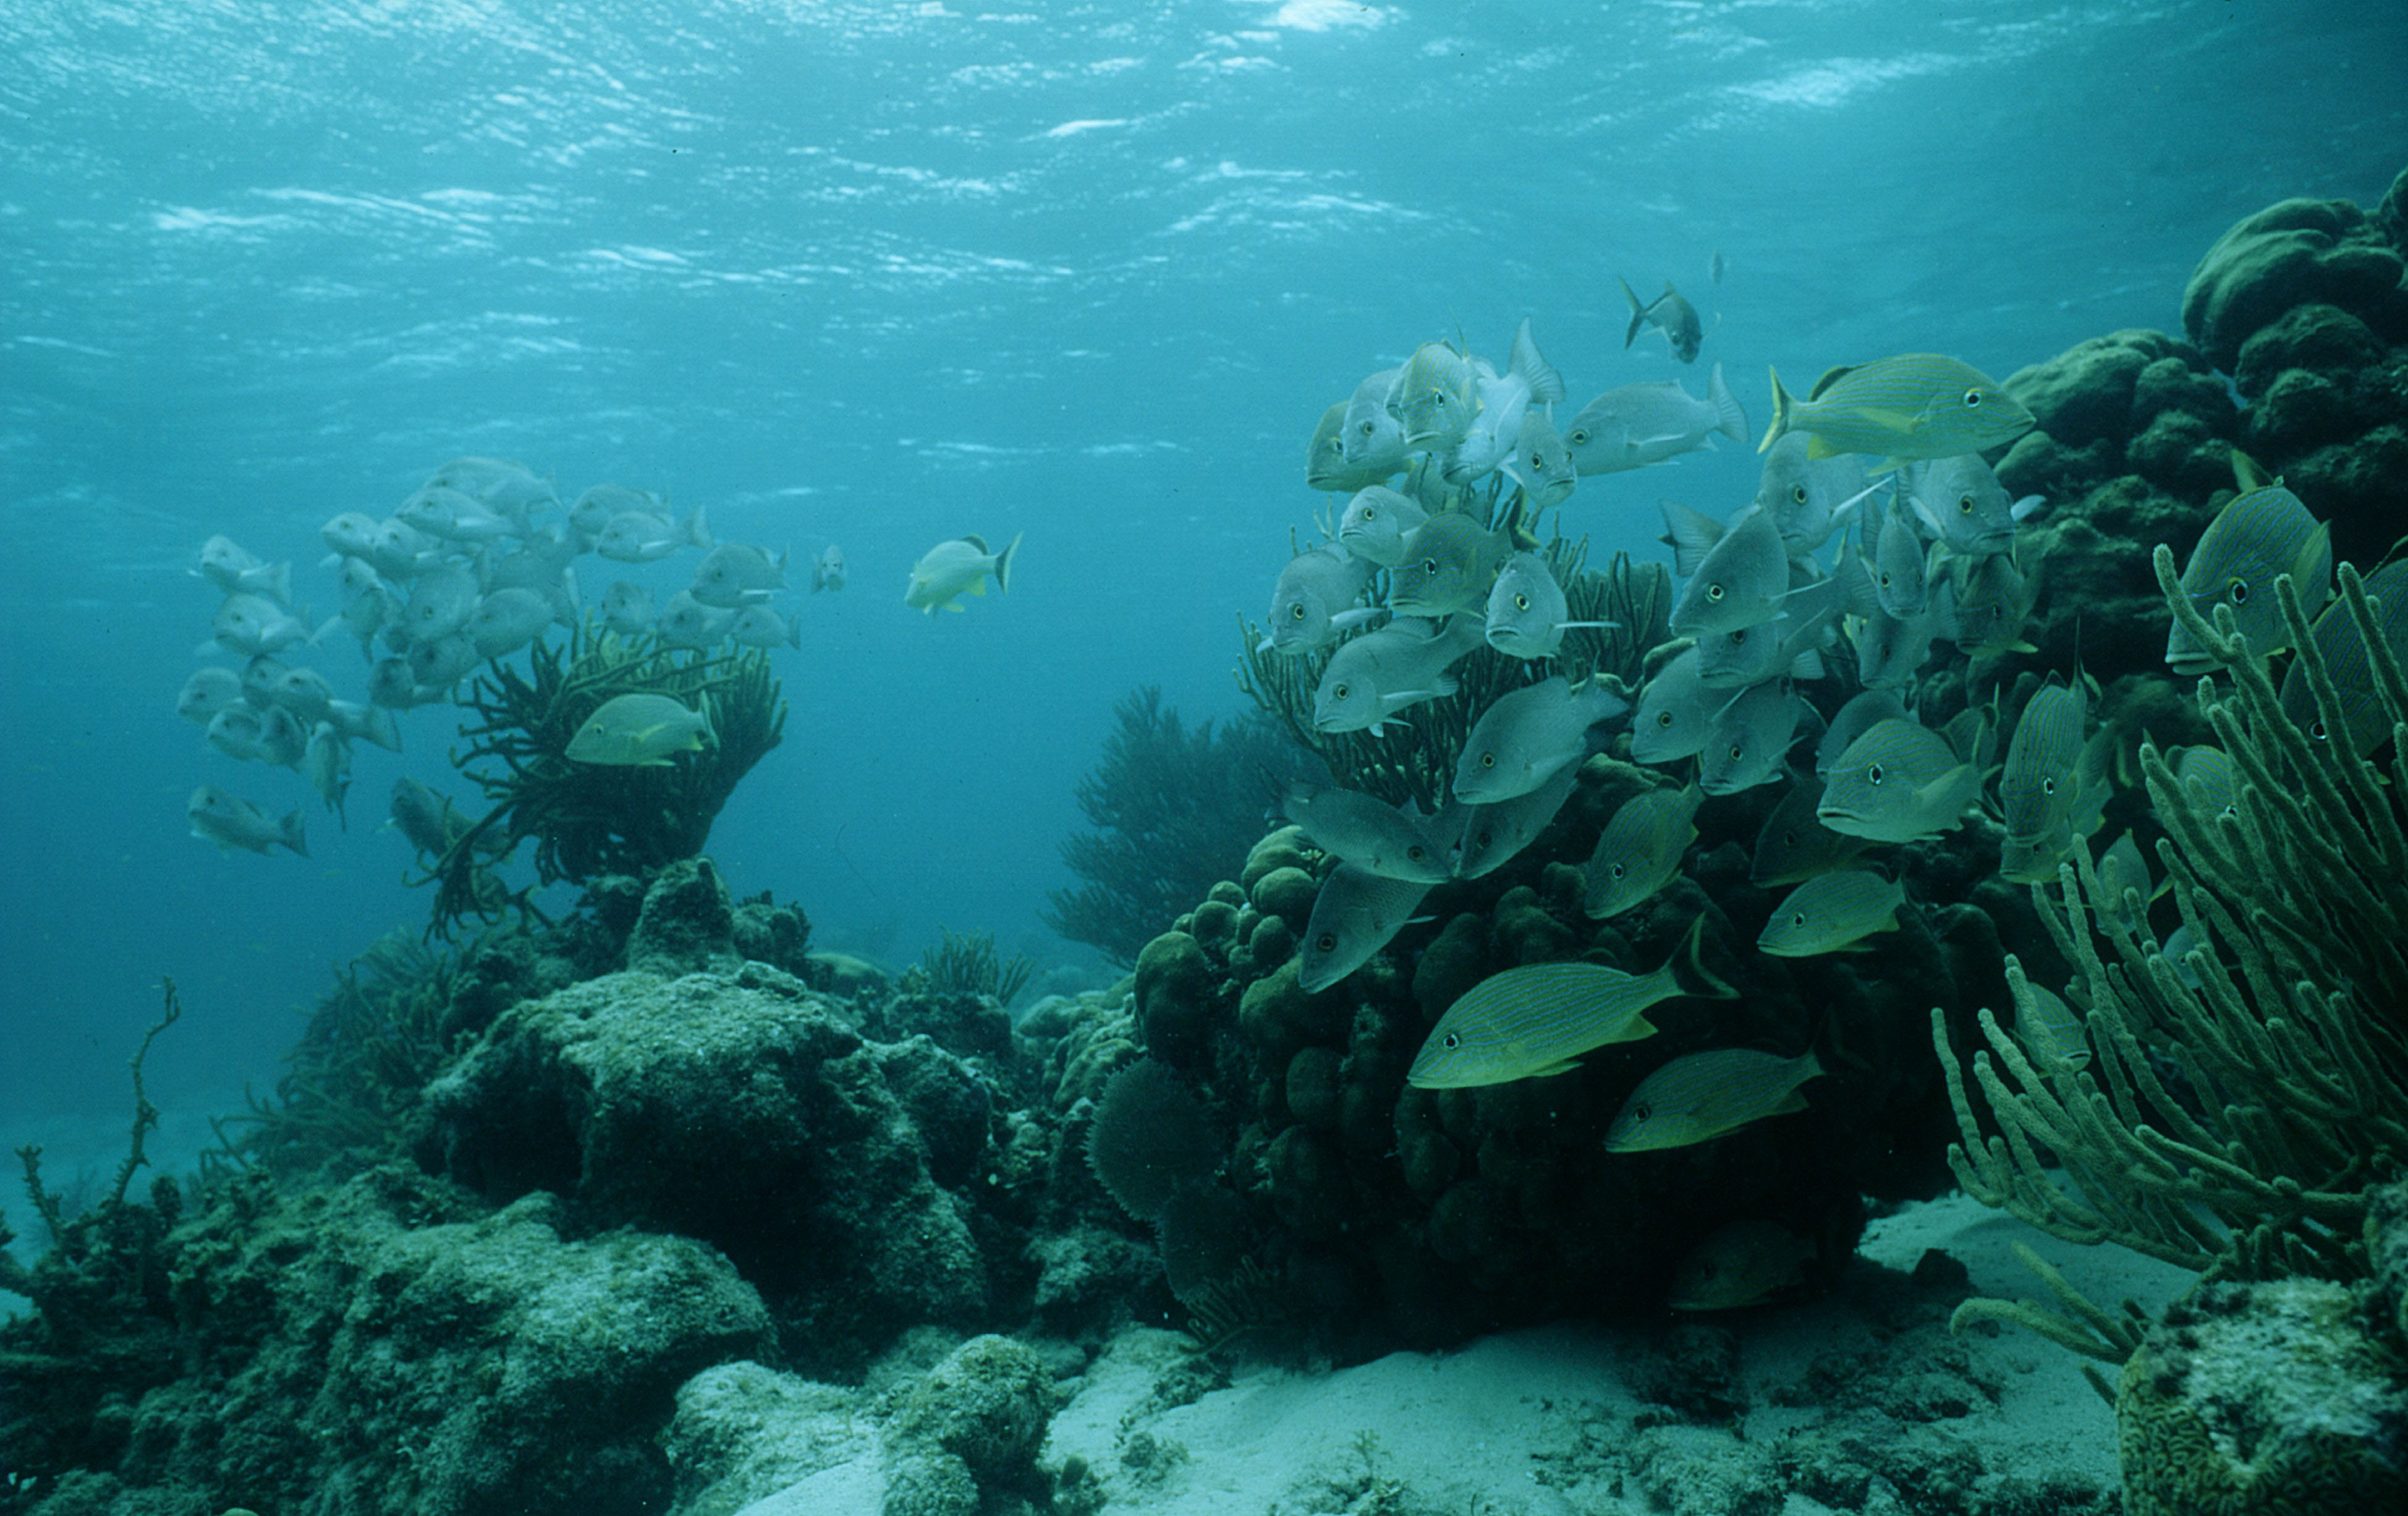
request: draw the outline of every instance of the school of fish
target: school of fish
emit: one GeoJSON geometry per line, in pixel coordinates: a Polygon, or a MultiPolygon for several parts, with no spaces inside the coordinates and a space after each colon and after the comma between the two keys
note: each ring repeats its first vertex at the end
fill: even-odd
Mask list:
{"type": "MultiPolygon", "coordinates": [[[[557,630],[590,621],[622,636],[701,651],[730,643],[775,649],[801,646],[800,616],[778,602],[790,586],[788,552],[715,539],[701,508],[681,515],[652,493],[605,483],[566,501],[552,482],[516,461],[465,455],[443,464],[386,516],[344,511],[319,528],[338,609],[322,619],[294,599],[292,563],[265,561],[222,534],[204,542],[194,571],[222,596],[197,655],[211,659],[188,678],[175,701],[178,715],[204,729],[208,747],[233,759],[294,770],[343,824],[356,743],[401,752],[400,712],[452,700],[473,673],[557,630]],[[657,563],[690,551],[699,556],[689,584],[657,604],[646,585],[622,576],[589,603],[580,590],[578,561],[589,555],[625,566],[657,563]],[[331,649],[355,641],[365,671],[345,674],[331,649]]],[[[706,716],[664,696],[623,696],[597,710],[566,750],[571,761],[626,766],[664,765],[708,740],[706,716]]],[[[191,834],[229,850],[308,852],[304,807],[283,813],[204,784],[187,801],[191,834]]],[[[387,823],[423,855],[440,856],[470,825],[450,800],[406,774],[394,780],[387,823]]],[[[841,549],[828,544],[809,566],[810,592],[841,590],[848,572],[841,549]]]]}

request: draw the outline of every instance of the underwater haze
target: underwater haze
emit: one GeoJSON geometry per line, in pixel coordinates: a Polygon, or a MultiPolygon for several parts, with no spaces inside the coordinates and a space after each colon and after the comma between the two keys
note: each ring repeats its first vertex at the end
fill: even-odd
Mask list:
{"type": "MultiPolygon", "coordinates": [[[[460,714],[441,703],[405,715],[402,755],[362,747],[345,829],[291,775],[221,757],[173,709],[220,597],[193,569],[211,533],[295,566],[294,600],[338,607],[317,528],[337,512],[387,515],[448,457],[510,457],[575,494],[600,482],[659,492],[727,540],[847,556],[848,588],[784,596],[801,647],[772,655],[793,711],[785,736],[721,816],[709,848],[735,890],[799,902],[824,939],[913,956],[944,928],[986,931],[1046,961],[1097,961],[1039,923],[1116,700],[1153,684],[1190,720],[1236,715],[1239,632],[1321,507],[1300,467],[1314,421],[1365,375],[1441,338],[1498,354],[1523,316],[1572,393],[1725,369],[1758,430],[1770,416],[1765,378],[1906,349],[1951,354],[1997,377],[2119,326],[2172,327],[2192,263],[2232,221],[2286,195],[2377,199],[2408,149],[2408,18],[2391,4],[1749,3],[1416,6],[1238,0],[984,8],[969,4],[280,4],[15,0],[0,11],[0,464],[12,559],[5,585],[7,885],[0,902],[0,1106],[10,1138],[100,1111],[122,1126],[126,1061],[173,975],[188,1014],[149,1063],[150,1097],[174,1110],[229,1109],[246,1080],[265,1090],[332,966],[427,913],[382,798],[403,773],[474,799],[446,761],[460,714]],[[933,542],[1024,538],[1009,589],[933,619],[904,604],[906,572],[933,542]],[[309,858],[222,851],[187,834],[184,797],[205,782],[309,817],[309,858]],[[1619,275],[1645,295],[1672,281],[1704,315],[1705,353],[1684,368],[1652,331],[1626,349],[1619,275]]],[[[1582,485],[1563,529],[1654,556],[1661,496],[1727,515],[1753,490],[1757,460],[1728,447],[1582,485]]],[[[313,660],[352,699],[366,670],[339,637],[313,660]]],[[[581,563],[589,603],[613,573],[581,563]]]]}

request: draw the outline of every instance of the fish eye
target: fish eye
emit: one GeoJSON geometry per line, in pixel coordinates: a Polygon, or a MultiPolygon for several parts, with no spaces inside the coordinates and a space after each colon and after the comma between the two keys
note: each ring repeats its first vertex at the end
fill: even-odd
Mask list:
{"type": "Polygon", "coordinates": [[[1807,923],[1807,914],[1801,911],[1793,915],[1792,921],[1793,927],[1802,929],[1807,923]]]}
{"type": "Polygon", "coordinates": [[[1335,933],[1324,932],[1315,939],[1315,949],[1323,954],[1333,952],[1339,944],[1335,933]]]}
{"type": "Polygon", "coordinates": [[[1968,390],[1963,397],[1963,403],[1969,409],[1978,409],[1983,402],[1982,392],[1977,388],[1968,390]]]}
{"type": "Polygon", "coordinates": [[[1459,1033],[1449,1032],[1442,1039],[1442,1047],[1450,1051],[1461,1047],[1461,1038],[1459,1033]]]}
{"type": "Polygon", "coordinates": [[[1406,851],[1406,856],[1409,860],[1417,862],[1422,860],[1426,856],[1426,849],[1418,845],[1410,845],[1406,851]]]}
{"type": "Polygon", "coordinates": [[[2325,740],[2328,734],[2325,725],[2321,719],[2316,719],[2312,721],[2309,727],[2309,733],[2313,739],[2320,742],[2325,740]]]}
{"type": "Polygon", "coordinates": [[[1480,758],[1481,767],[1484,770],[1493,770],[1497,764],[1496,755],[1492,752],[1484,752],[1480,758]]]}
{"type": "Polygon", "coordinates": [[[2228,593],[2231,602],[2236,606],[2245,604],[2249,598],[2250,591],[2248,582],[2237,579],[2230,582],[2228,587],[2228,593]]]}
{"type": "Polygon", "coordinates": [[[1721,583],[1713,583],[1707,587],[1706,598],[1711,601],[1718,602],[1724,599],[1726,594],[1726,587],[1721,583]]]}
{"type": "Polygon", "coordinates": [[[1350,699],[1350,690],[1348,685],[1341,683],[1332,687],[1332,694],[1333,698],[1340,700],[1350,699]]]}
{"type": "Polygon", "coordinates": [[[1526,611],[1529,609],[1531,603],[1528,597],[1525,594],[1516,594],[1513,599],[1516,609],[1526,611]]]}
{"type": "Polygon", "coordinates": [[[1584,428],[1577,428],[1566,439],[1572,446],[1584,446],[1589,440],[1590,433],[1584,428]]]}
{"type": "Polygon", "coordinates": [[[1791,486],[1790,495],[1794,503],[1801,505],[1807,503],[1808,494],[1806,487],[1801,482],[1791,486]]]}
{"type": "Polygon", "coordinates": [[[1626,876],[1627,872],[1626,866],[1618,861],[1610,866],[1610,877],[1616,882],[1621,882],[1626,876]]]}
{"type": "Polygon", "coordinates": [[[1890,587],[1892,581],[1892,575],[1885,570],[1878,574],[1878,583],[1881,587],[1885,588],[1890,587]]]}
{"type": "Polygon", "coordinates": [[[1300,601],[1291,606],[1291,613],[1292,618],[1300,621],[1306,619],[1307,614],[1306,608],[1300,601]]]}
{"type": "Polygon", "coordinates": [[[1656,723],[1659,729],[1670,729],[1674,723],[1674,716],[1672,712],[1668,709],[1657,713],[1656,723]]]}
{"type": "Polygon", "coordinates": [[[2056,781],[2053,776],[2044,776],[2041,782],[2041,788],[2043,795],[2052,796],[2056,793],[2056,781]]]}
{"type": "Polygon", "coordinates": [[[1534,470],[1542,469],[1544,466],[1543,455],[1534,452],[1529,458],[1530,466],[1534,470]]]}
{"type": "Polygon", "coordinates": [[[1970,515],[1974,513],[1975,505],[1975,498],[1970,493],[1960,495],[1958,505],[1961,513],[1970,515]]]}
{"type": "Polygon", "coordinates": [[[1734,743],[1728,750],[1729,757],[1734,762],[1744,757],[1744,747],[1742,744],[1734,743]]]}
{"type": "Polygon", "coordinates": [[[1426,557],[1423,560],[1422,567],[1425,573],[1433,575],[1439,571],[1439,562],[1433,557],[1426,557]]]}
{"type": "Polygon", "coordinates": [[[1479,832],[1475,840],[1477,846],[1484,849],[1493,843],[1494,835],[1492,830],[1484,830],[1479,832]]]}
{"type": "Polygon", "coordinates": [[[1877,786],[1883,782],[1884,774],[1884,769],[1881,763],[1875,762],[1868,769],[1866,777],[1869,784],[1877,786]]]}
{"type": "Polygon", "coordinates": [[[1652,1104],[1641,1102],[1631,1105],[1631,1113],[1636,1120],[1642,1122],[1652,1119],[1652,1104]]]}
{"type": "Polygon", "coordinates": [[[1377,507],[1365,507],[1361,513],[1361,519],[1365,522],[1376,522],[1379,518],[1379,513],[1377,507]]]}

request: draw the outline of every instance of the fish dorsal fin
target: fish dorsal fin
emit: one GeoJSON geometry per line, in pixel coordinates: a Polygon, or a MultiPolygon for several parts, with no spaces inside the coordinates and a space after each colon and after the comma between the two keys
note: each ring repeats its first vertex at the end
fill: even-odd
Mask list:
{"type": "Polygon", "coordinates": [[[1551,404],[1567,398],[1567,389],[1559,372],[1545,361],[1536,347],[1529,319],[1525,317],[1517,328],[1509,357],[1509,370],[1528,384],[1532,400],[1537,403],[1551,404]]]}
{"type": "Polygon", "coordinates": [[[1694,577],[1706,554],[1726,535],[1726,525],[1702,513],[1668,498],[1658,501],[1667,530],[1659,540],[1674,549],[1674,573],[1683,580],[1694,577]]]}
{"type": "Polygon", "coordinates": [[[1810,401],[1820,397],[1834,385],[1856,368],[1857,365],[1842,365],[1833,367],[1822,374],[1808,392],[1806,398],[1810,401]]]}
{"type": "Polygon", "coordinates": [[[961,540],[969,544],[980,554],[988,555],[991,551],[982,537],[975,534],[966,534],[961,540]]]}

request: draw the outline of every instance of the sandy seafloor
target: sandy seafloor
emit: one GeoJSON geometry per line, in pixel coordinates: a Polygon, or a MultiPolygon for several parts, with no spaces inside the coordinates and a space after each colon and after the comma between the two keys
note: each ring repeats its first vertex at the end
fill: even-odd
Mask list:
{"type": "MultiPolygon", "coordinates": [[[[1972,1292],[2030,1298],[2043,1292],[2009,1249],[2020,1238],[2104,1307],[2132,1297],[2153,1315],[2194,1276],[2123,1249],[2066,1245],[1957,1194],[1876,1220],[1835,1292],[1809,1304],[1639,1324],[1572,1322],[1484,1337],[1452,1352],[1401,1353],[1336,1371],[1234,1365],[1226,1383],[1184,1404],[1167,1404],[1163,1386],[1193,1378],[1193,1352],[1183,1336],[1143,1328],[1122,1333],[1076,1381],[1054,1420],[1045,1462],[1083,1457],[1102,1480],[1109,1511],[1161,1516],[1553,1516],[1597,1512],[1720,1512],[1760,1508],[1768,1483],[1782,1490],[1782,1516],[1838,1509],[1792,1486],[1829,1480],[1834,1448],[1856,1446],[1873,1477],[1855,1510],[1914,1509],[1883,1488],[1885,1458],[1919,1470],[1983,1468],[1965,1493],[1995,1497],[2001,1478],[2042,1486],[2061,1476],[2106,1492],[2119,1488],[2113,1412],[2085,1380],[2075,1355],[2021,1331],[1981,1325],[1950,1338],[1944,1323],[1963,1284],[1916,1285],[1912,1271],[1934,1249],[1964,1264],[1972,1292]],[[1668,1408],[1694,1379],[1669,1367],[1681,1354],[1727,1364],[1727,1416],[1668,1408]],[[1792,1480],[1783,1449],[1791,1433],[1807,1437],[1817,1474],[1792,1480]]],[[[882,1482],[873,1452],[752,1503],[745,1516],[788,1516],[878,1509],[882,1482]]],[[[2025,1509],[2052,1509],[2038,1487],[2025,1509]]]]}

